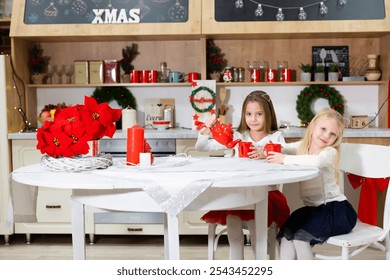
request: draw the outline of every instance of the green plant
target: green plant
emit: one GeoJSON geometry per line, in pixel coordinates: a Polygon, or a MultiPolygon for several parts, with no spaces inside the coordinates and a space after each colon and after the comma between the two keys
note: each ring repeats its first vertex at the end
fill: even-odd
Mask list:
{"type": "Polygon", "coordinates": [[[337,73],[338,72],[338,68],[337,64],[330,64],[328,70],[328,72],[336,72],[337,73]]]}
{"type": "Polygon", "coordinates": [[[315,72],[318,73],[324,73],[325,71],[325,67],[322,65],[317,65],[315,68],[315,72]]]}
{"type": "Polygon", "coordinates": [[[207,40],[207,46],[206,50],[207,54],[207,72],[209,76],[210,74],[211,73],[216,72],[221,73],[223,69],[227,66],[227,61],[228,60],[224,59],[224,55],[225,54],[221,53],[221,49],[215,44],[213,40],[207,40]]]}
{"type": "Polygon", "coordinates": [[[309,64],[303,64],[302,62],[300,66],[299,64],[299,68],[305,73],[310,73],[312,69],[312,66],[309,64]]]}
{"type": "Polygon", "coordinates": [[[138,45],[133,43],[132,45],[122,49],[122,54],[123,58],[119,61],[120,65],[123,70],[125,74],[130,74],[130,71],[134,69],[134,66],[131,64],[132,62],[136,57],[139,54],[138,49],[138,45]]]}
{"type": "Polygon", "coordinates": [[[47,66],[49,63],[50,59],[51,58],[47,56],[43,56],[43,50],[40,44],[35,42],[31,45],[29,56],[29,66],[31,73],[35,74],[48,72],[47,71],[47,66]]]}

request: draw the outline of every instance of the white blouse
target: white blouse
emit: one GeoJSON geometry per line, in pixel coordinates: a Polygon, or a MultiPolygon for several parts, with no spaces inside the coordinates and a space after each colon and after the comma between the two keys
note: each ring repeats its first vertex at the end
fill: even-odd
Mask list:
{"type": "Polygon", "coordinates": [[[284,164],[319,167],[321,175],[306,181],[300,182],[300,196],[305,206],[318,206],[325,203],[333,201],[341,201],[346,200],[346,197],[341,193],[340,188],[336,180],[335,162],[337,154],[337,150],[331,147],[326,147],[317,155],[296,155],[298,149],[301,142],[287,143],[283,148],[283,153],[286,154],[284,160],[284,164]]]}

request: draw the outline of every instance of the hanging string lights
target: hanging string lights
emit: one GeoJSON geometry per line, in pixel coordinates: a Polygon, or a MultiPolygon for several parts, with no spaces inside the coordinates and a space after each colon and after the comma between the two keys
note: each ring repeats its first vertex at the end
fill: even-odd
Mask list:
{"type": "MultiPolygon", "coordinates": [[[[282,21],[286,18],[282,10],[297,10],[297,18],[302,21],[307,20],[307,14],[305,10],[310,7],[317,6],[319,7],[319,12],[321,16],[325,16],[328,12],[328,7],[324,4],[330,0],[317,1],[313,3],[301,6],[297,6],[279,7],[262,3],[258,1],[254,0],[246,0],[253,3],[257,5],[254,11],[255,16],[258,18],[263,17],[264,13],[263,7],[267,7],[269,8],[276,9],[277,11],[275,18],[278,21],[282,21]]],[[[235,0],[235,9],[243,9],[245,4],[244,5],[244,0],[235,0]]],[[[342,7],[347,4],[347,0],[336,0],[338,5],[342,7]]]]}

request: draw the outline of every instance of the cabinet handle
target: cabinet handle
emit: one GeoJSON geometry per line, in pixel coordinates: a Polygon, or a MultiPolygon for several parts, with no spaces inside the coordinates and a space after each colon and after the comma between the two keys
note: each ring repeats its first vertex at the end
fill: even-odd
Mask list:
{"type": "Polygon", "coordinates": [[[61,207],[61,205],[46,205],[46,209],[60,209],[61,207]]]}
{"type": "Polygon", "coordinates": [[[139,232],[143,231],[143,228],[127,228],[127,231],[132,232],[139,232]]]}

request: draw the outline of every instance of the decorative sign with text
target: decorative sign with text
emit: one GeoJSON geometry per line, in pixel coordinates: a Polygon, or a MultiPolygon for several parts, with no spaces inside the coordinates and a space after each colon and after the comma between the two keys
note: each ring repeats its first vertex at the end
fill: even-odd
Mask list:
{"type": "Polygon", "coordinates": [[[188,0],[58,0],[54,1],[36,0],[26,0],[24,23],[27,24],[131,24],[161,22],[167,23],[170,22],[188,22],[188,0]]]}

